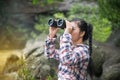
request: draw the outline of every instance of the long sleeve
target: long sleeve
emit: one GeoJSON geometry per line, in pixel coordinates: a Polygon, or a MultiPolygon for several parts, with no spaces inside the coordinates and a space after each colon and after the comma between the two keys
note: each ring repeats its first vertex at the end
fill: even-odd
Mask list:
{"type": "Polygon", "coordinates": [[[53,58],[57,60],[59,60],[59,56],[58,51],[59,50],[55,49],[55,40],[56,38],[49,39],[49,36],[45,42],[45,52],[44,50],[45,54],[44,52],[45,56],[47,56],[49,58],[53,58]]]}
{"type": "Polygon", "coordinates": [[[63,34],[63,36],[61,36],[60,41],[60,55],[59,53],[60,57],[60,62],[65,65],[71,65],[77,62],[78,60],[79,58],[80,60],[80,52],[76,47],[76,51],[75,48],[73,51],[72,46],[72,39],[71,34],[63,34]]]}

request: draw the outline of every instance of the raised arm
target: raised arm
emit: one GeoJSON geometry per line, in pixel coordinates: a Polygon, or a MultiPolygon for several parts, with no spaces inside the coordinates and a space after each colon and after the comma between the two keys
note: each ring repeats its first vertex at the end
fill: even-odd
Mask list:
{"type": "Polygon", "coordinates": [[[58,51],[55,47],[55,38],[56,40],[55,36],[58,31],[58,28],[53,27],[49,27],[49,36],[48,36],[46,41],[45,42],[45,52],[44,50],[45,55],[49,58],[53,58],[57,60],[59,60],[59,56],[58,51]]]}

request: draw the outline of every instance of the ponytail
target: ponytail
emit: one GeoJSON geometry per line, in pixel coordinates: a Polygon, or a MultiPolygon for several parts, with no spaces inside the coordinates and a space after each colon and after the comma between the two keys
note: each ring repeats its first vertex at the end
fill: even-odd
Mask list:
{"type": "Polygon", "coordinates": [[[90,57],[92,54],[92,30],[93,30],[92,26],[93,25],[87,24],[88,30],[88,35],[89,39],[88,37],[89,41],[89,47],[90,57]]]}
{"type": "Polygon", "coordinates": [[[87,23],[88,30],[88,34],[89,46],[89,51],[90,55],[89,62],[87,70],[91,78],[91,80],[93,79],[94,73],[94,66],[93,61],[91,55],[92,57],[92,29],[93,31],[92,25],[88,24],[87,23]]]}

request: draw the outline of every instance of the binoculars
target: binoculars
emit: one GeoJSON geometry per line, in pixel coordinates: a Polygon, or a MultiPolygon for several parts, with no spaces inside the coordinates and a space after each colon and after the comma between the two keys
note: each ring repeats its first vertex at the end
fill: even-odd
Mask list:
{"type": "Polygon", "coordinates": [[[66,24],[65,20],[61,19],[55,20],[51,18],[51,19],[48,20],[48,24],[50,27],[54,27],[63,29],[66,28],[66,24]]]}

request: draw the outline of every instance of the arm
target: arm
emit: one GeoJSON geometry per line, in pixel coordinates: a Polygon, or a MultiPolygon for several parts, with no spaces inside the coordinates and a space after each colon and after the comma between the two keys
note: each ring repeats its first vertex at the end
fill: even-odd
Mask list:
{"type": "Polygon", "coordinates": [[[60,53],[59,54],[60,58],[60,62],[65,65],[72,65],[78,61],[79,59],[80,61],[80,51],[76,49],[77,50],[73,50],[71,46],[72,46],[71,34],[65,33],[64,33],[62,37],[60,39],[60,53]]]}
{"type": "Polygon", "coordinates": [[[49,58],[53,58],[57,60],[59,60],[58,50],[56,49],[55,48],[55,38],[56,40],[55,36],[59,29],[54,27],[49,27],[49,36],[45,42],[45,51],[44,51],[46,56],[49,58]]]}
{"type": "Polygon", "coordinates": [[[59,56],[58,51],[59,50],[55,49],[55,39],[57,38],[49,38],[49,36],[45,42],[45,49],[44,53],[45,51],[45,56],[47,56],[49,58],[53,58],[57,60],[59,60],[59,56]]]}

